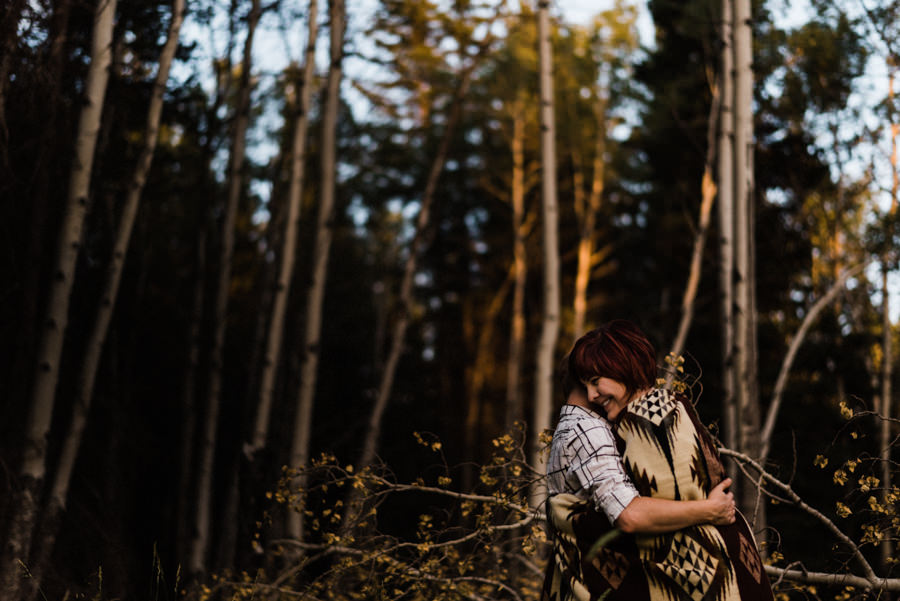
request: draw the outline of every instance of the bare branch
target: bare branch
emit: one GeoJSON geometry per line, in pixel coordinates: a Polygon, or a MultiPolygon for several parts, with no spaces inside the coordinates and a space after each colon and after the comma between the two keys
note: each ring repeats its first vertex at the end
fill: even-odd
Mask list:
{"type": "Polygon", "coordinates": [[[760,462],[764,464],[769,452],[771,439],[789,373],[799,349],[806,338],[810,329],[827,305],[832,302],[837,295],[844,287],[848,279],[862,271],[869,262],[865,261],[845,271],[835,282],[825,295],[816,301],[807,313],[800,327],[791,342],[780,369],[761,436],[760,462]]]}
{"type": "Polygon", "coordinates": [[[877,576],[872,567],[862,554],[856,543],[851,539],[830,519],[816,509],[810,506],[787,484],[782,482],[770,474],[758,463],[745,454],[719,447],[719,453],[749,465],[767,482],[783,491],[790,502],[813,517],[818,521],[841,542],[849,548],[864,572],[866,582],[870,583],[870,588],[878,588],[882,579],[877,576]]]}

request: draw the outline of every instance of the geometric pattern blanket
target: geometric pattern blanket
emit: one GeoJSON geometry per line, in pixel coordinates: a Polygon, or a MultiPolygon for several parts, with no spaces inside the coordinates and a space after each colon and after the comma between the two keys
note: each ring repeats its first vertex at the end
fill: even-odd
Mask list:
{"type": "MultiPolygon", "coordinates": [[[[774,598],[751,531],[742,515],[737,514],[735,523],[726,526],[698,525],[663,534],[624,534],[614,528],[602,512],[595,510],[592,504],[569,494],[556,494],[548,500],[546,509],[553,546],[553,556],[547,566],[542,601],[738,601],[768,601],[774,598]]],[[[689,399],[666,390],[655,389],[643,397],[627,405],[614,429],[625,468],[641,496],[679,500],[703,499],[724,477],[724,470],[713,440],[699,419],[689,399]]]]}

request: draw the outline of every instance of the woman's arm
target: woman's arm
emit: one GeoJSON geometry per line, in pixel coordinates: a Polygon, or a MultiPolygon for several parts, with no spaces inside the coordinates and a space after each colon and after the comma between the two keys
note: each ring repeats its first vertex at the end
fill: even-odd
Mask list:
{"type": "Polygon", "coordinates": [[[627,533],[644,533],[653,534],[673,531],[697,524],[708,523],[719,525],[726,525],[735,522],[735,505],[733,494],[724,490],[732,484],[731,478],[726,478],[711,491],[707,499],[700,500],[678,501],[648,497],[636,497],[628,504],[615,521],[617,527],[627,533]]]}

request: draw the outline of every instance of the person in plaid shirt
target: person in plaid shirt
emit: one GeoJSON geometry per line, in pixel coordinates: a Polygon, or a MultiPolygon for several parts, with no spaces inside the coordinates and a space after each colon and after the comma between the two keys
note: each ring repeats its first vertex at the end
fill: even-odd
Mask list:
{"type": "Polygon", "coordinates": [[[593,502],[596,510],[603,513],[612,525],[627,533],[654,533],[669,532],[697,524],[706,523],[721,525],[733,523],[735,519],[735,505],[733,494],[725,490],[733,483],[728,477],[712,490],[708,498],[700,500],[680,501],[659,498],[641,497],[624,470],[609,421],[598,413],[602,408],[589,402],[584,385],[565,373],[563,385],[567,400],[560,412],[559,421],[553,436],[547,470],[549,495],[568,493],[593,502]]]}

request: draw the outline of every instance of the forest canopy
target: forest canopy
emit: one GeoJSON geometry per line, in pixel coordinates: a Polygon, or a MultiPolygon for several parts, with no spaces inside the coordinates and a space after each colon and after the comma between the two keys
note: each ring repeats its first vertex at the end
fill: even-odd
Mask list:
{"type": "Polygon", "coordinates": [[[660,381],[687,393],[719,442],[741,509],[753,527],[778,599],[864,599],[899,591],[897,458],[898,256],[900,5],[899,1],[610,0],[576,23],[556,2],[481,0],[6,0],[0,8],[0,383],[0,456],[2,460],[0,598],[19,599],[538,599],[548,549],[540,495],[548,438],[563,400],[559,363],[578,336],[609,319],[626,318],[640,325],[657,348],[660,381]]]}

